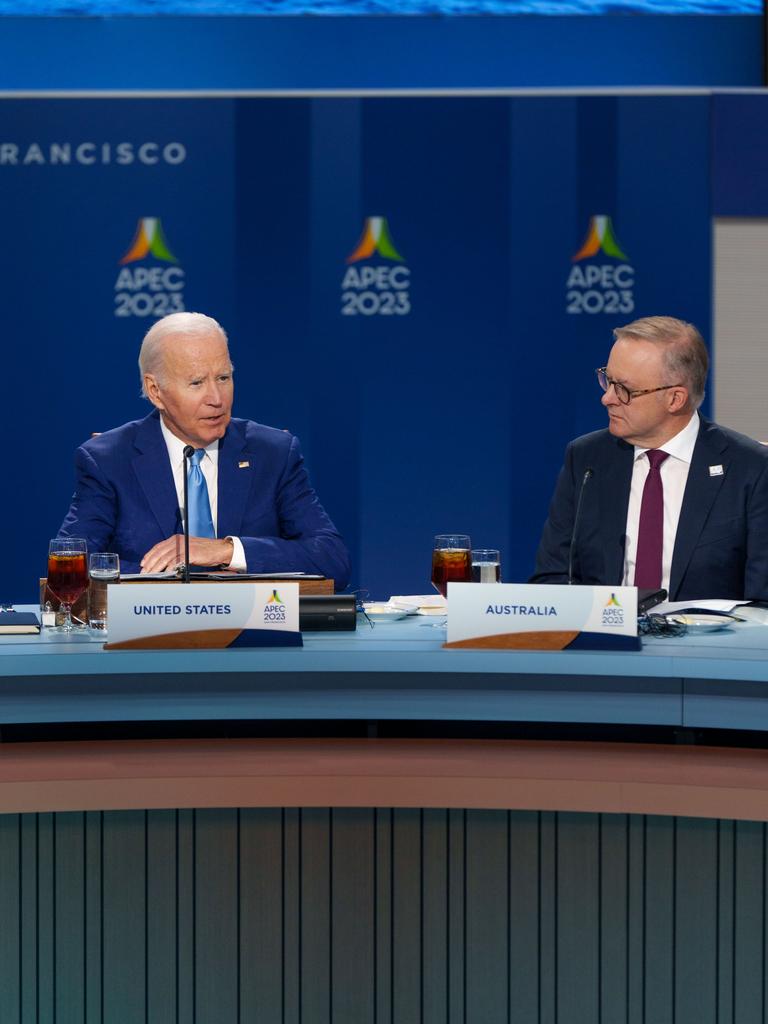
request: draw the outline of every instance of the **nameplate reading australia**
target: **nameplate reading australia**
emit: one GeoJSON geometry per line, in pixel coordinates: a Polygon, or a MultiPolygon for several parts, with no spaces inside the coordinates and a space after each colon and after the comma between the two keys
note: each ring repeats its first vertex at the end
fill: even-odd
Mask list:
{"type": "Polygon", "coordinates": [[[558,585],[448,583],[447,648],[510,649],[528,650],[639,649],[640,643],[637,633],[637,589],[633,587],[558,585]]]}
{"type": "Polygon", "coordinates": [[[302,646],[302,638],[299,629],[299,585],[295,582],[265,583],[150,583],[108,588],[108,619],[109,641],[104,648],[109,650],[144,649],[176,649],[187,648],[208,649],[265,646],[302,646]]]}

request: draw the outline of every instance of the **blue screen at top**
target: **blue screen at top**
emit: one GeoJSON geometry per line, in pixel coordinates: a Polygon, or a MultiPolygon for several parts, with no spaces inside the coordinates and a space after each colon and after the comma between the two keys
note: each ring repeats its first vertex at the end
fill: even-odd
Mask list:
{"type": "Polygon", "coordinates": [[[0,0],[0,15],[81,16],[126,15],[342,15],[505,15],[526,14],[549,15],[693,14],[706,15],[758,14],[762,12],[763,0],[0,0]]]}

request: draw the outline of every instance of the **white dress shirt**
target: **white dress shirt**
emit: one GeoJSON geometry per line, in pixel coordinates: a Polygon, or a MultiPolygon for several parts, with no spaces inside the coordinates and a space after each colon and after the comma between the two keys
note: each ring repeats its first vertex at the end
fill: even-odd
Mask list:
{"type": "MultiPolygon", "coordinates": [[[[184,454],[185,443],[168,429],[161,417],[161,428],[168,452],[172,470],[179,508],[183,514],[184,454]]],[[[214,529],[217,534],[218,463],[219,441],[215,441],[205,448],[205,454],[201,460],[200,467],[206,481],[214,529]]],[[[243,573],[247,568],[243,545],[239,538],[231,537],[234,549],[232,558],[228,568],[243,573]]]]}
{"type": "MultiPolygon", "coordinates": [[[[661,586],[668,591],[675,541],[687,479],[700,425],[699,414],[695,412],[689,422],[680,432],[659,448],[670,456],[661,464],[660,471],[663,488],[664,511],[663,528],[662,572],[661,586]]],[[[650,464],[646,454],[649,449],[635,446],[634,458],[626,525],[624,571],[623,584],[629,586],[634,585],[640,514],[644,486],[649,470],[650,464]]]]}

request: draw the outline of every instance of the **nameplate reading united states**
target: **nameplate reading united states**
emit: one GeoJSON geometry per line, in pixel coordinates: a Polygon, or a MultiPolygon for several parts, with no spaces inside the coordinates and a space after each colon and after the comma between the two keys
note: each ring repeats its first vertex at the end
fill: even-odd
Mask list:
{"type": "Polygon", "coordinates": [[[447,648],[464,648],[549,650],[576,649],[638,649],[637,622],[637,588],[606,586],[448,583],[447,648]]]}
{"type": "Polygon", "coordinates": [[[168,583],[110,587],[108,593],[108,618],[109,640],[104,649],[232,648],[258,646],[301,646],[302,638],[299,629],[299,586],[296,582],[262,583],[237,583],[200,584],[168,583]]]}

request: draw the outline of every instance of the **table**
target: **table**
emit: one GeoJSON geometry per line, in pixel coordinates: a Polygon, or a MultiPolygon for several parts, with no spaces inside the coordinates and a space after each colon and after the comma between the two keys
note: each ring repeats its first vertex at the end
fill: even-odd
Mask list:
{"type": "Polygon", "coordinates": [[[0,922],[8,939],[0,972],[13,1012],[37,998],[70,1006],[99,997],[137,992],[130,1020],[144,1020],[144,1006],[176,993],[181,1006],[233,1004],[244,995],[279,1008],[258,1018],[279,1021],[285,993],[300,991],[308,1019],[327,1020],[329,993],[355,993],[360,1007],[373,1007],[377,993],[414,989],[430,1005],[449,990],[471,1020],[508,1020],[507,993],[536,1020],[538,1003],[556,997],[575,1021],[648,1013],[655,1019],[713,1020],[724,994],[757,1020],[766,983],[762,909],[768,899],[764,859],[768,798],[768,757],[763,751],[698,746],[461,738],[462,723],[505,721],[768,730],[768,628],[749,625],[709,636],[646,641],[641,653],[443,651],[443,632],[415,619],[347,634],[306,634],[304,649],[214,651],[104,652],[97,641],[67,641],[51,636],[0,638],[0,724],[78,722],[140,723],[225,720],[282,721],[276,738],[0,743],[0,922]],[[443,722],[459,739],[337,739],[337,721],[384,721],[443,722]],[[290,721],[326,720],[326,737],[292,740],[290,721]]]}
{"type": "Polygon", "coordinates": [[[641,652],[525,652],[442,650],[444,632],[418,616],[393,624],[359,625],[356,633],[307,633],[302,649],[207,651],[103,651],[97,640],[66,640],[56,635],[0,637],[0,724],[27,723],[243,719],[258,720],[334,720],[527,721],[768,730],[768,627],[746,624],[704,636],[645,640],[641,652]]]}

